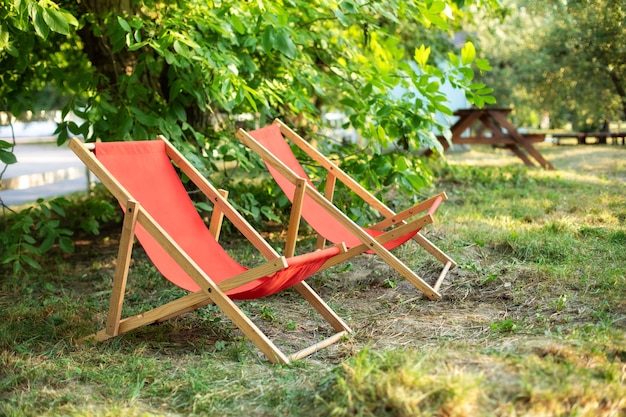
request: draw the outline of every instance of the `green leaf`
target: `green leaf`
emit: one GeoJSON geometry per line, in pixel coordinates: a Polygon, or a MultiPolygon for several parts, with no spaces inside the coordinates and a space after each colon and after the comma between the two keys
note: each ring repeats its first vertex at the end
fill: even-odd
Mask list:
{"type": "MultiPolygon", "coordinates": [[[[32,268],[37,270],[41,269],[41,265],[36,261],[28,255],[22,254],[20,258],[20,260],[24,262],[32,268]]],[[[18,268],[18,272],[19,270],[21,268],[18,268]]],[[[15,266],[14,264],[14,268],[15,270],[15,266]]]]}
{"type": "Polygon", "coordinates": [[[415,49],[414,58],[420,67],[424,67],[426,64],[428,60],[431,51],[431,47],[426,47],[422,44],[420,47],[415,49]]]}
{"type": "Polygon", "coordinates": [[[488,71],[492,70],[492,68],[489,63],[488,60],[479,58],[480,59],[476,59],[476,65],[480,70],[484,71],[488,71]]]}
{"type": "Polygon", "coordinates": [[[4,25],[0,25],[0,51],[5,49],[8,48],[10,38],[9,33],[7,29],[4,25]]]}
{"type": "Polygon", "coordinates": [[[30,235],[23,235],[22,238],[25,242],[32,244],[35,244],[36,242],[35,238],[34,238],[30,235]]]}
{"type": "Polygon", "coordinates": [[[463,47],[461,51],[461,60],[464,65],[470,65],[474,60],[476,56],[476,51],[474,46],[472,42],[467,42],[463,47]]]}
{"type": "Polygon", "coordinates": [[[428,11],[431,14],[438,14],[444,11],[446,7],[446,2],[442,1],[434,1],[431,5],[428,11]]]}
{"type": "Polygon", "coordinates": [[[69,34],[69,25],[64,15],[58,10],[52,8],[43,9],[43,18],[45,22],[49,27],[53,31],[65,35],[69,34]]]}
{"type": "Polygon", "coordinates": [[[1,149],[0,150],[0,162],[9,165],[9,164],[13,164],[17,162],[17,159],[15,155],[11,152],[1,149]]]}
{"type": "Polygon", "coordinates": [[[29,14],[31,18],[31,22],[35,29],[36,34],[42,38],[47,39],[50,29],[44,19],[43,12],[43,8],[35,3],[29,3],[29,14]]]}
{"type": "Polygon", "coordinates": [[[132,29],[128,22],[122,17],[120,16],[119,15],[117,19],[120,26],[123,30],[130,33],[132,29]]]}
{"type": "Polygon", "coordinates": [[[377,132],[377,137],[382,140],[383,139],[387,138],[386,137],[385,129],[380,125],[379,126],[378,124],[376,134],[377,132]]]}
{"type": "Polygon", "coordinates": [[[474,71],[470,68],[466,67],[463,67],[459,68],[459,73],[463,74],[464,78],[471,81],[474,77],[475,76],[474,71]]]}
{"type": "Polygon", "coordinates": [[[286,31],[282,31],[277,33],[275,38],[276,44],[276,49],[290,59],[294,59],[297,53],[297,50],[295,45],[288,35],[286,31]]]}
{"type": "Polygon", "coordinates": [[[131,112],[135,115],[136,119],[142,124],[146,126],[157,126],[159,121],[160,120],[156,117],[152,116],[145,113],[141,110],[135,107],[130,107],[131,112]]]}
{"type": "Polygon", "coordinates": [[[404,171],[408,169],[410,165],[406,157],[402,155],[400,155],[395,159],[395,164],[397,171],[404,171]]]}
{"type": "Polygon", "coordinates": [[[63,207],[61,205],[54,201],[50,201],[50,206],[54,212],[55,212],[61,216],[65,216],[65,211],[63,207]]]}
{"type": "Polygon", "coordinates": [[[269,52],[273,49],[274,37],[274,31],[272,27],[271,26],[267,26],[263,32],[261,39],[261,45],[263,49],[265,52],[269,52]]]}
{"type": "Polygon", "coordinates": [[[242,22],[240,18],[236,15],[232,14],[230,17],[231,19],[231,23],[235,30],[240,34],[244,34],[246,31],[245,27],[242,22]]]}
{"type": "Polygon", "coordinates": [[[21,272],[22,268],[22,267],[19,261],[17,260],[16,259],[13,263],[13,274],[15,275],[17,275],[21,272]]]}
{"type": "Polygon", "coordinates": [[[41,244],[40,244],[39,248],[42,253],[48,251],[53,245],[56,237],[54,234],[50,234],[45,237],[45,238],[41,244]]]}
{"type": "Polygon", "coordinates": [[[0,139],[0,149],[5,149],[14,147],[13,146],[13,144],[7,141],[3,140],[0,139]]]}
{"type": "Polygon", "coordinates": [[[67,253],[70,253],[74,251],[74,247],[73,243],[71,239],[67,237],[63,237],[59,239],[59,245],[62,250],[67,253]]]}
{"type": "Polygon", "coordinates": [[[453,66],[457,67],[460,65],[460,61],[458,57],[458,56],[451,52],[448,53],[448,58],[453,65],[453,66]]]}
{"type": "Polygon", "coordinates": [[[345,105],[343,106],[349,107],[355,109],[357,109],[361,107],[357,101],[351,98],[344,98],[340,100],[340,104],[345,105]]]}
{"type": "Polygon", "coordinates": [[[196,209],[204,211],[211,212],[213,209],[213,207],[205,202],[195,202],[194,204],[196,208],[196,209]]]}

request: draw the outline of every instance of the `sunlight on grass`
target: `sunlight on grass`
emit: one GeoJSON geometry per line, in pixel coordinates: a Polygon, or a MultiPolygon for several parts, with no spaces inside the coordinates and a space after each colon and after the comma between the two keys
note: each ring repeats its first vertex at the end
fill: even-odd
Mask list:
{"type": "MultiPolygon", "coordinates": [[[[105,324],[120,226],[107,236],[81,241],[74,254],[53,253],[40,260],[44,268],[26,277],[15,277],[4,268],[0,276],[0,415],[14,417],[39,415],[76,417],[245,415],[340,416],[536,416],[540,415],[617,416],[626,413],[626,214],[625,149],[614,147],[541,147],[541,151],[558,167],[554,172],[524,167],[514,156],[509,165],[499,163],[511,156],[487,148],[451,156],[452,166],[434,162],[437,192],[445,190],[449,198],[434,215],[434,224],[424,228],[423,233],[459,263],[443,282],[441,301],[426,301],[417,290],[376,257],[361,256],[316,275],[309,282],[356,332],[350,338],[290,366],[272,366],[263,361],[242,334],[214,305],[101,343],[74,343],[105,324]],[[485,153],[480,164],[470,165],[463,159],[477,152],[485,153]]],[[[287,292],[276,296],[239,304],[246,314],[276,340],[291,347],[311,328],[314,338],[322,334],[317,321],[295,293],[287,292]]],[[[164,280],[137,246],[128,282],[124,314],[136,314],[184,293],[164,280]]],[[[431,283],[442,267],[415,244],[407,244],[394,253],[431,283]]],[[[235,237],[223,235],[229,251],[252,265],[259,259],[235,237]]],[[[272,230],[275,248],[283,247],[281,231],[272,230]]],[[[313,236],[302,242],[311,248],[313,236]]]]}
{"type": "Polygon", "coordinates": [[[319,397],[326,414],[334,416],[426,416],[435,415],[458,416],[481,415],[551,415],[611,416],[626,406],[626,387],[622,384],[626,377],[626,370],[618,364],[613,363],[608,355],[589,355],[578,349],[566,345],[544,344],[528,347],[528,355],[486,355],[469,350],[461,356],[451,351],[424,353],[408,350],[395,350],[382,353],[364,350],[347,362],[319,397]]]}

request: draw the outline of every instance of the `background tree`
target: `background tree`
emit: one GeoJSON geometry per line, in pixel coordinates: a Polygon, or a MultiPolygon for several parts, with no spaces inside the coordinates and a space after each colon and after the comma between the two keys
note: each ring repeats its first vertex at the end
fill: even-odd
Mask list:
{"type": "Polygon", "coordinates": [[[482,24],[476,28],[480,45],[495,70],[485,74],[482,80],[494,88],[494,94],[500,104],[514,107],[520,123],[536,127],[543,113],[548,112],[554,126],[561,127],[570,121],[574,129],[587,130],[598,130],[605,120],[626,120],[626,32],[623,25],[626,20],[626,4],[621,0],[579,0],[557,1],[514,0],[507,2],[509,15],[496,23],[482,24]]]}

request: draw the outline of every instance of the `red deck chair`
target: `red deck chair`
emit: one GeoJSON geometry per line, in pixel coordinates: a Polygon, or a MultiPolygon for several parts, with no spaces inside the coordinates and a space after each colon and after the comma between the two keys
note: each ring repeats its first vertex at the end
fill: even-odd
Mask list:
{"type": "Polygon", "coordinates": [[[447,198],[444,192],[396,214],[301,137],[278,119],[273,124],[249,133],[240,128],[236,136],[247,146],[261,157],[274,179],[291,201],[301,205],[302,216],[318,235],[318,249],[323,247],[326,240],[333,242],[345,242],[348,252],[334,259],[336,263],[365,252],[375,253],[421,291],[429,298],[434,300],[440,298],[439,287],[450,269],[456,266],[455,262],[419,232],[422,227],[433,222],[432,216],[439,204],[447,198]],[[388,251],[412,239],[417,242],[443,264],[442,271],[432,287],[388,251]],[[332,203],[335,184],[337,179],[381,214],[384,220],[367,228],[360,227],[350,219],[332,203]],[[314,186],[292,151],[286,138],[300,148],[311,158],[327,171],[326,189],[323,196],[314,186]],[[427,213],[412,220],[407,220],[423,212],[427,213]]]}
{"type": "Polygon", "coordinates": [[[105,340],[144,325],[166,320],[210,303],[215,303],[254,344],[273,362],[285,363],[308,355],[339,340],[351,330],[303,280],[328,265],[346,249],[340,245],[303,255],[291,257],[280,256],[227,201],[224,192],[216,190],[164,137],[154,141],[98,143],[94,145],[86,145],[74,138],[69,146],[117,199],[125,212],[112,293],[106,328],[90,337],[99,340],[105,340]],[[290,287],[295,288],[329,323],[336,333],[327,339],[289,356],[282,353],[238,307],[233,300],[253,299],[270,295],[290,287]],[[140,315],[121,319],[121,312],[132,248],[135,235],[152,261],[166,279],[192,293],[140,315]],[[263,255],[268,262],[249,270],[237,262],[218,243],[219,231],[225,215],[263,255]],[[172,163],[188,176],[214,205],[209,229],[196,210],[176,172],[172,163]]]}

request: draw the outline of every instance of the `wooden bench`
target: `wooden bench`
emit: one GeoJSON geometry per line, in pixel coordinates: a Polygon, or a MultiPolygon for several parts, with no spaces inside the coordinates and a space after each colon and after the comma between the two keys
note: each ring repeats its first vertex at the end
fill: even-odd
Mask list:
{"type": "Polygon", "coordinates": [[[555,143],[558,145],[562,145],[562,139],[575,139],[577,144],[581,145],[590,144],[607,144],[609,138],[612,139],[612,143],[626,145],[626,132],[564,132],[552,133],[551,136],[556,139],[555,143]],[[595,138],[596,142],[588,142],[587,138],[595,138]]]}

